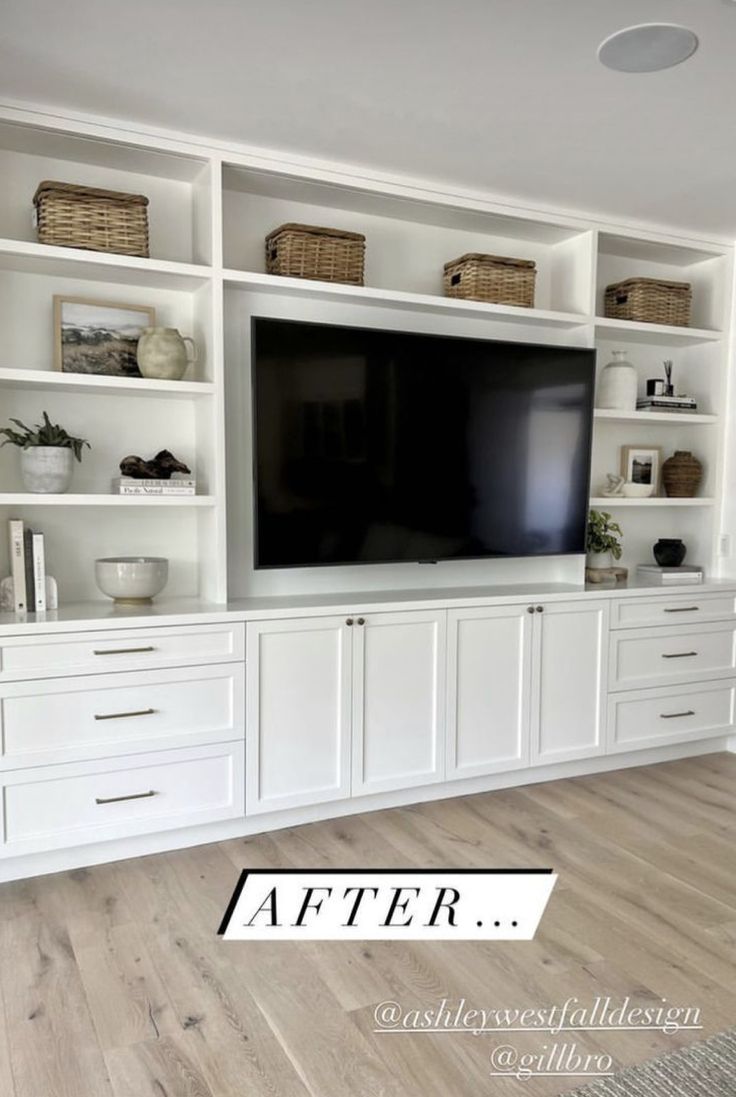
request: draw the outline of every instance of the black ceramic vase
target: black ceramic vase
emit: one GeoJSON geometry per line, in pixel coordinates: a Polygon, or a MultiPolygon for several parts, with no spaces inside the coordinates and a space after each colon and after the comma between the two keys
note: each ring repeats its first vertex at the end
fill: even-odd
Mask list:
{"type": "Polygon", "coordinates": [[[653,553],[656,563],[662,567],[679,567],[684,561],[686,554],[686,547],[681,539],[667,539],[661,538],[653,547],[653,553]]]}

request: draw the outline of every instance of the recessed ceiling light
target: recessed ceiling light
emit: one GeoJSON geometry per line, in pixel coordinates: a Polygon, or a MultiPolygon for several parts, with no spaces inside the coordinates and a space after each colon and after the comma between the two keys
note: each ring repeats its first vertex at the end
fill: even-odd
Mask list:
{"type": "Polygon", "coordinates": [[[598,50],[598,57],[602,64],[616,71],[634,73],[659,71],[676,65],[688,59],[697,49],[699,42],[697,36],[688,28],[671,24],[645,24],[630,27],[615,33],[602,42],[598,50]]]}

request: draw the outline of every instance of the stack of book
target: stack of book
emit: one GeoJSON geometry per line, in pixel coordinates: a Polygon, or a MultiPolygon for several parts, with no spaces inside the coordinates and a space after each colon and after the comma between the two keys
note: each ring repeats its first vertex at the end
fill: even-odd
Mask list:
{"type": "Polygon", "coordinates": [[[9,523],[11,574],[13,585],[14,608],[16,613],[35,612],[44,612],[47,608],[46,585],[45,548],[43,534],[24,527],[23,520],[11,519],[9,523]]]}
{"type": "Polygon", "coordinates": [[[693,398],[685,395],[673,396],[656,395],[645,397],[637,400],[637,410],[680,412],[697,412],[697,401],[693,398]]]}
{"type": "Polygon", "coordinates": [[[683,565],[676,567],[663,567],[655,565],[638,565],[637,574],[640,579],[653,584],[669,585],[692,584],[698,584],[704,581],[703,567],[683,565]]]}
{"type": "Polygon", "coordinates": [[[196,480],[187,478],[156,479],[137,479],[132,477],[120,476],[112,479],[112,490],[114,494],[125,495],[145,495],[160,496],[165,495],[188,496],[196,494],[196,480]]]}

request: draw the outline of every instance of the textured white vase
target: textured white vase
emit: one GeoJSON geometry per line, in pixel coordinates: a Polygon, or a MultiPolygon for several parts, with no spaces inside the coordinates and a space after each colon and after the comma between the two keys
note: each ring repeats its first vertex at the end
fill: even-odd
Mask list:
{"type": "Polygon", "coordinates": [[[73,452],[69,447],[32,446],[21,451],[21,475],[26,490],[32,493],[58,494],[66,492],[71,484],[73,468],[73,452]]]}
{"type": "Polygon", "coordinates": [[[145,329],[138,342],[137,349],[137,362],[142,376],[150,379],[179,380],[183,377],[190,363],[194,363],[197,358],[196,346],[190,337],[182,337],[176,328],[155,327],[145,329]],[[187,353],[188,342],[192,347],[191,359],[187,353]]]}
{"type": "Polygon", "coordinates": [[[636,411],[638,380],[636,368],[627,359],[627,352],[619,350],[613,352],[613,360],[605,366],[600,375],[598,386],[597,407],[603,409],[630,411],[636,411]]]}

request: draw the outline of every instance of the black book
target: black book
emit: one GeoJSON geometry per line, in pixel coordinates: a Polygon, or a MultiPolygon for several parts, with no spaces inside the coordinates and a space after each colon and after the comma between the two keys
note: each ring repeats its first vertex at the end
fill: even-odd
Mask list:
{"type": "Polygon", "coordinates": [[[36,602],[35,595],[34,570],[33,559],[33,531],[25,527],[23,536],[24,548],[24,566],[26,582],[26,605],[32,613],[35,609],[36,602]]]}

